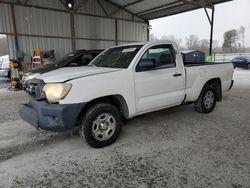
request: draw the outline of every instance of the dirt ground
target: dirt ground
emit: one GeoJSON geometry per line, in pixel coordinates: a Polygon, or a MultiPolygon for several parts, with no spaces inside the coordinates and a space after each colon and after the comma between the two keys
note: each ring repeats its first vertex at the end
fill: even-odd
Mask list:
{"type": "Polygon", "coordinates": [[[217,103],[215,110],[211,113],[206,115],[197,113],[191,105],[180,106],[140,116],[126,122],[118,140],[110,146],[100,149],[94,149],[88,146],[78,135],[77,131],[70,133],[53,133],[35,129],[20,119],[18,112],[19,105],[27,100],[27,95],[20,91],[16,92],[5,89],[0,89],[0,187],[118,187],[131,187],[148,188],[152,187],[203,188],[209,187],[226,188],[250,188],[250,71],[237,69],[234,76],[235,84],[232,90],[225,94],[221,103],[217,103]]]}

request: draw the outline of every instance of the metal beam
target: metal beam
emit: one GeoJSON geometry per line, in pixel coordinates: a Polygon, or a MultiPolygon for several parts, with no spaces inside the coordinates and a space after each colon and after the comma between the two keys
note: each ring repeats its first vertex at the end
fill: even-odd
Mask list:
{"type": "Polygon", "coordinates": [[[148,20],[147,22],[147,41],[149,41],[150,29],[150,25],[148,20]]]}
{"type": "MultiPolygon", "coordinates": [[[[141,41],[125,40],[107,39],[95,38],[79,37],[75,37],[75,40],[82,40],[99,41],[108,41],[113,42],[118,44],[118,42],[139,42],[141,41]]],[[[56,36],[45,35],[31,34],[17,34],[17,36],[31,37],[46,38],[64,39],[66,39],[70,40],[71,38],[72,37],[56,36]]],[[[0,32],[0,34],[3,34],[9,36],[14,36],[14,33],[10,33],[0,32]]]]}
{"type": "Polygon", "coordinates": [[[211,17],[210,17],[206,8],[205,6],[204,9],[208,20],[210,24],[210,40],[209,53],[210,57],[212,54],[213,40],[213,34],[214,20],[214,16],[215,8],[212,4],[212,13],[211,17]]]}
{"type": "Polygon", "coordinates": [[[75,26],[74,17],[74,13],[72,12],[70,12],[70,20],[71,34],[71,43],[72,51],[75,51],[76,49],[75,34],[75,26]]]}
{"type": "Polygon", "coordinates": [[[175,5],[179,5],[177,6],[184,4],[184,3],[179,1],[177,2],[173,2],[168,4],[155,7],[150,9],[144,10],[140,12],[137,12],[135,15],[137,16],[146,14],[153,13],[153,12],[158,10],[161,9],[165,9],[166,7],[166,11],[168,7],[171,8],[175,5]]]}
{"type": "MultiPolygon", "coordinates": [[[[114,3],[110,0],[105,0],[105,1],[114,6],[118,7],[119,9],[129,13],[129,14],[137,16],[135,15],[136,14],[130,11],[125,8],[124,8],[121,6],[115,3],[114,3]]],[[[138,17],[143,20],[145,19],[139,16],[136,17],[138,17]]]]}
{"type": "Polygon", "coordinates": [[[116,18],[115,23],[115,45],[118,45],[118,22],[116,18]]]}
{"type": "Polygon", "coordinates": [[[211,26],[212,22],[211,19],[206,8],[204,8],[206,14],[209,22],[211,26]]]}
{"type": "MultiPolygon", "coordinates": [[[[123,6],[120,6],[124,9],[128,7],[141,2],[145,0],[137,0],[137,1],[127,4],[123,6]]],[[[117,8],[117,9],[109,14],[109,16],[111,16],[117,13],[120,9],[121,8],[117,8]]],[[[134,16],[134,15],[133,14],[133,16],[134,16]]]]}
{"type": "Polygon", "coordinates": [[[213,33],[214,21],[214,17],[215,7],[213,7],[212,10],[211,27],[210,36],[210,43],[209,54],[211,57],[212,53],[213,39],[213,33]]]}
{"type": "Polygon", "coordinates": [[[105,15],[108,16],[108,14],[103,6],[100,1],[101,0],[97,0],[98,3],[105,15]]]}
{"type": "Polygon", "coordinates": [[[11,11],[12,23],[13,29],[14,39],[15,47],[15,51],[19,51],[19,47],[17,35],[16,22],[15,16],[14,5],[11,5],[11,11]]]}
{"type": "MultiPolygon", "coordinates": [[[[56,8],[45,7],[34,5],[25,4],[25,5],[20,4],[13,2],[8,2],[2,1],[0,0],[0,4],[16,5],[26,7],[35,8],[39,9],[55,11],[60,12],[69,13],[69,10],[64,10],[56,8]]],[[[110,16],[104,16],[87,13],[79,12],[76,11],[76,12],[73,13],[79,15],[84,15],[94,17],[105,18],[114,20],[116,19],[124,21],[130,21],[138,23],[145,23],[145,21],[134,21],[130,19],[119,18],[115,18],[110,16]]]]}
{"type": "Polygon", "coordinates": [[[132,2],[122,6],[124,8],[126,8],[135,4],[137,4],[146,0],[138,0],[133,2],[132,2]]]}
{"type": "Polygon", "coordinates": [[[75,8],[75,12],[76,11],[82,7],[88,4],[88,0],[85,0],[85,2],[83,2],[79,5],[77,6],[79,7],[75,8]]]}
{"type": "Polygon", "coordinates": [[[170,3],[156,7],[146,10],[136,13],[136,15],[141,15],[149,13],[147,12],[154,13],[152,12],[159,10],[159,9],[163,10],[161,9],[167,10],[168,7],[170,9],[176,6],[178,6],[186,4],[190,4],[196,6],[197,6],[197,8],[207,7],[208,6],[206,2],[206,0],[204,1],[192,1],[182,0],[178,0],[178,1],[170,3]]]}
{"type": "Polygon", "coordinates": [[[63,0],[58,0],[64,7],[66,10],[70,10],[68,8],[63,0]]]}

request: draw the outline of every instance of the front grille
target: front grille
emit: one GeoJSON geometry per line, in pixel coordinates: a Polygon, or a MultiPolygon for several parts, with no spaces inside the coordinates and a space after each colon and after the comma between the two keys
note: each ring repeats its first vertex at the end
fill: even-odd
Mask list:
{"type": "Polygon", "coordinates": [[[29,94],[29,95],[37,100],[40,100],[45,98],[45,94],[43,90],[43,88],[45,84],[43,80],[35,79],[31,79],[33,80],[30,80],[26,88],[26,90],[29,94]]]}

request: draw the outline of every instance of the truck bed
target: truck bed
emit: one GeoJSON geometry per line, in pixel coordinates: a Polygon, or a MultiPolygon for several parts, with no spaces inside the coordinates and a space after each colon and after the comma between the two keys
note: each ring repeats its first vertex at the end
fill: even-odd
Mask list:
{"type": "Polygon", "coordinates": [[[224,63],[208,62],[205,62],[201,63],[184,63],[185,67],[186,75],[186,100],[187,102],[191,102],[197,100],[202,89],[206,82],[212,78],[217,79],[219,79],[221,83],[221,88],[222,92],[223,92],[229,89],[231,84],[232,75],[233,67],[232,63],[224,63]]]}
{"type": "Polygon", "coordinates": [[[184,62],[184,66],[187,67],[197,66],[212,65],[225,64],[232,63],[230,62],[184,62]]]}

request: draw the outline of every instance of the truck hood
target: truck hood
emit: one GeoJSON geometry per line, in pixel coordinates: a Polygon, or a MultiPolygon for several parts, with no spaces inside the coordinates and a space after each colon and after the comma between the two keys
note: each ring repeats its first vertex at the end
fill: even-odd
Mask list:
{"type": "Polygon", "coordinates": [[[45,73],[37,77],[37,79],[41,79],[46,83],[65,82],[69,80],[75,79],[83,77],[92,76],[99,74],[114,72],[121,70],[122,69],[111,68],[84,66],[82,67],[74,67],[62,68],[52,71],[45,73]]]}

